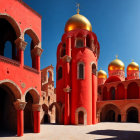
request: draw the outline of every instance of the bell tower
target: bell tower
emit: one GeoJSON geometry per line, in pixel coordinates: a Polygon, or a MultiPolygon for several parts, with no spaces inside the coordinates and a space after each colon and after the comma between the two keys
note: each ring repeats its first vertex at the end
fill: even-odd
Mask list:
{"type": "Polygon", "coordinates": [[[77,14],[73,15],[67,22],[65,26],[65,33],[64,33],[60,42],[57,49],[57,59],[56,72],[57,76],[56,87],[56,93],[57,103],[61,104],[65,108],[61,110],[61,117],[60,119],[61,123],[68,124],[85,124],[89,125],[97,123],[96,122],[96,112],[97,90],[97,63],[99,55],[100,48],[99,43],[97,39],[96,34],[92,32],[92,28],[91,24],[87,18],[80,14],[79,13],[79,9],[78,7],[77,14]]]}

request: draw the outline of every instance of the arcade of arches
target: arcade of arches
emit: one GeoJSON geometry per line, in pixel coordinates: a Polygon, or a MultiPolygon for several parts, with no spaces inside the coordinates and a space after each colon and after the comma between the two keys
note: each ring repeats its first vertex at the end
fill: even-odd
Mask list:
{"type": "Polygon", "coordinates": [[[137,123],[139,122],[140,124],[140,105],[139,101],[135,104],[133,104],[129,102],[125,102],[124,104],[124,101],[115,102],[115,104],[110,101],[109,101],[105,103],[97,103],[98,108],[99,107],[97,111],[97,116],[98,122],[132,122],[137,123]]]}

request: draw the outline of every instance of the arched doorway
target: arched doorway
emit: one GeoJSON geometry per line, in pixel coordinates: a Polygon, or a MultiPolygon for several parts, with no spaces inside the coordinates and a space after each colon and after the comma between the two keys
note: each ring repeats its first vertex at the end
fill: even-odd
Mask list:
{"type": "Polygon", "coordinates": [[[132,107],[128,109],[127,112],[127,122],[131,122],[138,123],[138,110],[134,107],[132,107]]]}
{"type": "MultiPolygon", "coordinates": [[[[104,107],[100,109],[102,109],[100,112],[100,121],[103,122],[113,122],[118,121],[118,115],[120,114],[120,110],[116,105],[112,104],[107,104],[103,106],[104,107]]],[[[119,119],[120,121],[120,118],[119,119]]]]}
{"type": "Polygon", "coordinates": [[[33,99],[31,94],[29,93],[31,92],[28,92],[25,97],[25,100],[27,103],[24,110],[24,130],[27,132],[32,132],[33,130],[33,114],[32,109],[33,99]]]}
{"type": "Polygon", "coordinates": [[[83,111],[79,111],[78,114],[78,124],[84,124],[84,112],[83,111]]]}
{"type": "Polygon", "coordinates": [[[105,121],[110,122],[115,122],[115,112],[113,110],[109,110],[106,115],[105,120],[105,121]]]}
{"type": "Polygon", "coordinates": [[[17,126],[17,112],[13,104],[14,101],[16,100],[14,95],[10,88],[9,88],[6,86],[2,84],[1,86],[0,84],[0,135],[5,133],[9,135],[10,134],[16,134],[17,126]]]}
{"type": "Polygon", "coordinates": [[[49,114],[45,114],[44,117],[44,123],[46,124],[50,123],[50,118],[49,114]]]}

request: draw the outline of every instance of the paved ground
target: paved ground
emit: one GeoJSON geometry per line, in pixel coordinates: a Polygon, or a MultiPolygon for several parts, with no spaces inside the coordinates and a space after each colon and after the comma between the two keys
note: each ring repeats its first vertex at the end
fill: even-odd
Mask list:
{"type": "Polygon", "coordinates": [[[25,133],[23,137],[10,136],[6,135],[0,136],[0,140],[140,140],[140,124],[136,123],[99,123],[99,124],[87,126],[74,126],[70,125],[66,126],[62,125],[41,125],[41,133],[39,134],[29,133],[25,133]]]}

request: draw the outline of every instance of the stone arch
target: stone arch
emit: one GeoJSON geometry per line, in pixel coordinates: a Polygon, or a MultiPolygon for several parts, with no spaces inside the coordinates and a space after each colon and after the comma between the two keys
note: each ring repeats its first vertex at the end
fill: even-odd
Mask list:
{"type": "MultiPolygon", "coordinates": [[[[33,30],[34,29],[28,28],[27,28],[23,31],[22,36],[23,40],[24,39],[24,35],[27,34],[32,38],[33,42],[34,45],[32,47],[35,47],[37,45],[38,46],[42,46],[38,44],[40,44],[40,41],[37,35],[33,30]]],[[[32,49],[34,48],[30,48],[32,49]]]]}
{"type": "Polygon", "coordinates": [[[49,111],[50,109],[51,113],[54,105],[55,107],[56,114],[55,112],[56,116],[56,118],[55,119],[57,120],[55,120],[57,124],[58,122],[60,125],[61,121],[61,103],[53,102],[49,107],[49,111]]]}
{"type": "Polygon", "coordinates": [[[13,19],[15,18],[13,18],[9,15],[6,13],[0,13],[0,18],[4,18],[5,19],[11,24],[15,31],[17,36],[17,38],[21,36],[21,30],[19,24],[13,19]]]}
{"type": "Polygon", "coordinates": [[[127,99],[138,99],[139,97],[139,88],[137,83],[136,82],[132,82],[128,84],[127,89],[127,99]]]}
{"type": "Polygon", "coordinates": [[[34,88],[30,88],[26,90],[24,94],[24,99],[25,101],[26,94],[29,92],[31,95],[33,99],[33,104],[39,104],[40,102],[40,95],[38,91],[34,88]]]}
{"type": "Polygon", "coordinates": [[[82,124],[87,125],[87,113],[85,108],[84,107],[80,107],[76,109],[75,114],[75,124],[78,124],[78,114],[79,112],[83,112],[84,113],[84,117],[83,120],[84,118],[84,123],[82,124]]]}
{"type": "Polygon", "coordinates": [[[97,114],[99,114],[100,121],[109,121],[105,119],[107,119],[107,114],[108,116],[109,111],[113,111],[115,113],[114,120],[115,121],[117,121],[118,117],[118,115],[122,114],[121,113],[121,110],[120,109],[116,104],[110,103],[105,103],[107,104],[103,104],[98,111],[97,114]]]}
{"type": "Polygon", "coordinates": [[[10,80],[7,79],[5,80],[0,81],[0,85],[4,85],[8,87],[12,92],[14,94],[15,100],[20,99],[22,98],[22,94],[21,90],[17,84],[10,80]]]}
{"type": "Polygon", "coordinates": [[[47,72],[47,82],[51,82],[54,81],[54,74],[52,69],[48,69],[47,72]],[[49,76],[48,74],[49,72],[49,76]]]}

